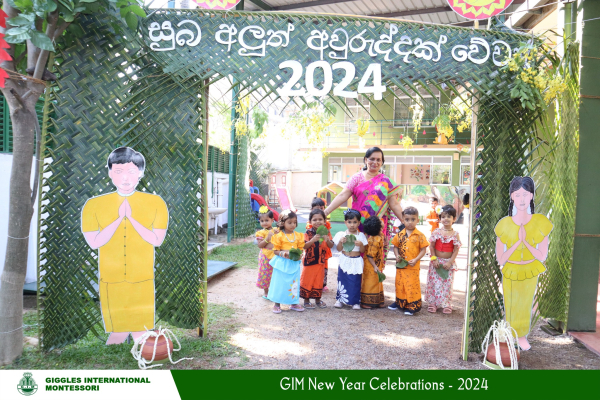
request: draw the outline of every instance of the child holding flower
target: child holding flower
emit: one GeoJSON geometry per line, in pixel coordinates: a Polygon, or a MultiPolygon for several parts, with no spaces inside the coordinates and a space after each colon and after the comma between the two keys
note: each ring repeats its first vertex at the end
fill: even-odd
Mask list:
{"type": "Polygon", "coordinates": [[[421,310],[422,303],[419,273],[420,273],[420,260],[424,256],[429,243],[424,235],[415,228],[418,222],[418,210],[414,207],[408,207],[403,210],[403,220],[405,224],[405,229],[399,233],[393,238],[392,243],[397,262],[396,267],[396,301],[387,307],[392,310],[401,310],[407,315],[413,315],[421,310]]]}
{"type": "Polygon", "coordinates": [[[443,307],[443,314],[451,314],[452,289],[455,271],[458,269],[455,260],[461,247],[461,243],[457,232],[453,230],[452,226],[456,219],[457,212],[454,207],[450,205],[445,205],[441,211],[440,218],[443,228],[434,230],[430,238],[430,242],[431,260],[428,273],[427,291],[425,299],[428,304],[428,312],[435,313],[438,307],[443,307]]]}
{"type": "Polygon", "coordinates": [[[290,210],[285,210],[280,215],[278,225],[280,232],[272,237],[273,249],[275,255],[270,262],[273,270],[267,299],[275,303],[272,311],[277,314],[281,313],[281,309],[280,304],[290,304],[290,310],[299,311],[304,311],[304,307],[299,304],[300,286],[300,273],[301,255],[305,245],[304,235],[295,232],[297,225],[297,215],[290,210]]]}
{"type": "Polygon", "coordinates": [[[330,248],[334,246],[329,231],[325,226],[326,217],[323,210],[316,208],[311,211],[309,215],[309,221],[312,227],[306,230],[305,237],[305,253],[300,283],[300,297],[304,299],[304,307],[307,309],[313,309],[317,306],[324,309],[328,306],[321,300],[323,289],[323,280],[324,272],[327,261],[331,254],[330,248]],[[315,299],[314,306],[310,301],[311,297],[315,299]]]}

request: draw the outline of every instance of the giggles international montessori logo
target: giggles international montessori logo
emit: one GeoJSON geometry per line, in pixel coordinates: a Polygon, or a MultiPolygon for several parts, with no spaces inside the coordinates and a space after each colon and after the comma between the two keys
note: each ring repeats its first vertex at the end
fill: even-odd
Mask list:
{"type": "Polygon", "coordinates": [[[32,377],[32,373],[28,372],[25,372],[18,385],[17,384],[17,388],[20,394],[27,396],[33,395],[37,392],[38,386],[35,381],[32,377]]]}

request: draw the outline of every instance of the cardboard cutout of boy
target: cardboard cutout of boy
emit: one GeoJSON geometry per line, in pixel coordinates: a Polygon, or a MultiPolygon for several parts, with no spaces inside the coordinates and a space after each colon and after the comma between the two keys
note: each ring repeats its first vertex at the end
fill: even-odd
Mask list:
{"type": "Polygon", "coordinates": [[[93,249],[98,249],[99,279],[99,295],[104,326],[106,332],[111,334],[106,344],[116,344],[124,342],[131,332],[134,340],[141,336],[147,329],[154,329],[155,313],[154,263],[154,248],[162,244],[166,236],[168,225],[168,212],[166,204],[160,196],[135,190],[145,171],[145,160],[142,154],[128,147],[121,147],[116,149],[109,155],[107,163],[109,177],[117,190],[88,200],[82,209],[82,231],[89,246],[93,249]]]}
{"type": "Polygon", "coordinates": [[[510,202],[507,217],[502,218],[495,227],[496,239],[496,255],[498,262],[502,267],[505,316],[506,320],[517,333],[519,345],[523,351],[531,348],[527,339],[530,329],[533,304],[538,281],[538,276],[546,271],[544,264],[548,256],[549,242],[549,235],[553,228],[553,224],[546,216],[534,213],[534,203],[535,185],[533,180],[529,177],[515,177],[510,184],[510,202]]]}

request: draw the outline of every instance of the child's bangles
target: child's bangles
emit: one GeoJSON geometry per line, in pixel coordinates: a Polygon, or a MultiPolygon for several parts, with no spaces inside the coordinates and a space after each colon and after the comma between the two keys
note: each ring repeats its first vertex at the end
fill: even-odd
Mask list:
{"type": "Polygon", "coordinates": [[[434,261],[438,259],[437,256],[431,256],[430,259],[432,261],[434,261]]]}

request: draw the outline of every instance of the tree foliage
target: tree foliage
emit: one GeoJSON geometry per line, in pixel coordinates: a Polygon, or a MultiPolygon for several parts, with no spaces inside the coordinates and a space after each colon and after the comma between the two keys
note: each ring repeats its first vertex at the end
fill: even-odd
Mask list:
{"type": "Polygon", "coordinates": [[[15,71],[25,74],[27,67],[27,46],[32,46],[40,50],[55,51],[55,39],[61,35],[66,35],[67,41],[71,41],[74,37],[79,37],[83,32],[81,26],[75,21],[78,14],[88,14],[105,11],[110,7],[118,11],[130,29],[136,30],[138,25],[138,17],[145,17],[147,13],[142,9],[143,0],[131,0],[5,0],[7,4],[18,11],[18,15],[7,20],[8,25],[5,34],[5,39],[7,43],[14,45],[15,63],[15,71]],[[50,29],[49,25],[53,25],[55,29],[50,29]]]}

